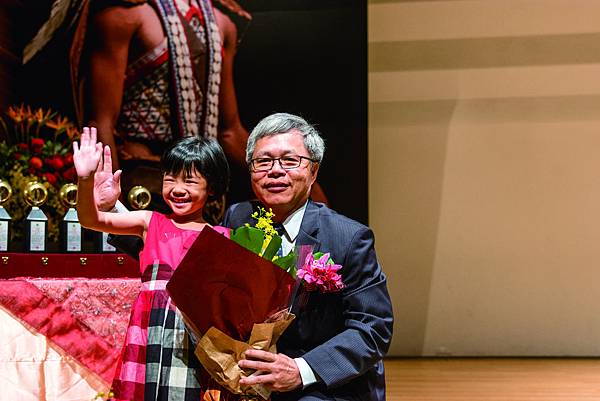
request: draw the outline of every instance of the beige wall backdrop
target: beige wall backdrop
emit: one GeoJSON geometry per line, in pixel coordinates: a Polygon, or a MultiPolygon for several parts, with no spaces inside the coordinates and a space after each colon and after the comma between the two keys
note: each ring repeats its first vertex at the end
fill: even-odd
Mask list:
{"type": "Polygon", "coordinates": [[[484,0],[392,1],[370,0],[369,5],[369,159],[370,222],[377,235],[377,250],[389,280],[396,320],[391,355],[551,355],[600,356],[600,0],[484,0]]]}

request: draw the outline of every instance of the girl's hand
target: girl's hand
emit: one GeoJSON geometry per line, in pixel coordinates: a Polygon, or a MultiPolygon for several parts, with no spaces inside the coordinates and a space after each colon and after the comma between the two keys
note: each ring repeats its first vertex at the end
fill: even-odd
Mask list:
{"type": "Polygon", "coordinates": [[[118,170],[113,173],[112,170],[112,166],[111,151],[109,145],[104,146],[103,162],[99,162],[99,167],[94,176],[94,197],[97,206],[100,211],[110,211],[115,205],[121,193],[120,180],[122,170],[118,170]]]}
{"type": "Polygon", "coordinates": [[[84,127],[80,140],[80,147],[76,140],[73,143],[73,155],[74,165],[79,178],[88,178],[94,175],[94,174],[97,169],[102,156],[102,152],[103,148],[102,143],[97,143],[97,133],[96,128],[84,127]]]}

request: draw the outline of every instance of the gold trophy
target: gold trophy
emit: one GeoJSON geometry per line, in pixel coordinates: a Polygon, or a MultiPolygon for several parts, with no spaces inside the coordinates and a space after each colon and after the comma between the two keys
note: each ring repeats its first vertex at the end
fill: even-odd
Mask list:
{"type": "MultiPolygon", "coordinates": [[[[151,200],[151,193],[147,188],[138,185],[131,188],[127,198],[129,203],[133,209],[140,210],[146,209],[149,205],[151,200]]],[[[99,233],[98,239],[96,243],[97,252],[112,252],[117,251],[115,247],[108,243],[109,235],[108,233],[99,233]]],[[[134,248],[138,247],[137,243],[139,238],[132,236],[118,236],[118,241],[123,247],[127,242],[129,247],[134,248]]]]}
{"type": "Polygon", "coordinates": [[[10,236],[10,227],[12,219],[10,215],[2,205],[9,200],[12,195],[12,189],[8,182],[4,180],[0,180],[0,252],[7,252],[10,236]]]}
{"type": "Polygon", "coordinates": [[[47,201],[48,191],[44,185],[36,181],[30,181],[25,187],[23,195],[25,200],[32,208],[26,219],[27,223],[27,229],[26,233],[27,243],[27,250],[31,252],[42,252],[46,251],[46,246],[48,227],[48,219],[44,213],[39,207],[43,205],[47,201]]]}
{"type": "Polygon", "coordinates": [[[77,185],[70,183],[62,186],[59,192],[59,199],[61,203],[67,210],[61,223],[61,238],[62,250],[68,252],[81,252],[82,248],[82,232],[75,207],[77,203],[77,185]]]}
{"type": "Polygon", "coordinates": [[[131,188],[128,194],[128,200],[132,208],[137,210],[141,210],[145,209],[150,205],[151,199],[151,194],[149,190],[142,186],[138,185],[131,188]]]}

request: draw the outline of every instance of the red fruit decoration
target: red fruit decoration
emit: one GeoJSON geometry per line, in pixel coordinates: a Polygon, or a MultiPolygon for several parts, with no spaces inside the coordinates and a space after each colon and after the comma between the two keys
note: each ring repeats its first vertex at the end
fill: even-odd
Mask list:
{"type": "Polygon", "coordinates": [[[31,142],[32,147],[42,147],[44,144],[44,142],[42,138],[33,138],[32,137],[31,142]]]}
{"type": "Polygon", "coordinates": [[[69,153],[70,154],[66,154],[63,158],[63,162],[65,166],[72,166],[73,164],[73,155],[69,153]]]}
{"type": "Polygon", "coordinates": [[[62,173],[62,177],[67,181],[72,182],[74,182],[76,177],[76,171],[74,167],[70,167],[62,173]]]}
{"type": "Polygon", "coordinates": [[[34,156],[30,159],[29,163],[30,167],[31,167],[36,170],[38,170],[42,168],[43,164],[42,160],[38,157],[34,156]]]}
{"type": "Polygon", "coordinates": [[[56,170],[60,170],[64,167],[64,163],[60,156],[56,155],[49,160],[49,165],[56,170]]]}
{"type": "Polygon", "coordinates": [[[57,178],[54,174],[50,173],[44,173],[43,175],[50,184],[54,186],[57,182],[57,178]]]}

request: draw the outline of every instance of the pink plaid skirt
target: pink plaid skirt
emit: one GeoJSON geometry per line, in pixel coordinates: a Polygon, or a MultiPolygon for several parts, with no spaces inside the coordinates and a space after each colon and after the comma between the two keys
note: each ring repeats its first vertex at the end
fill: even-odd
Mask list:
{"type": "Polygon", "coordinates": [[[129,327],[126,336],[121,363],[117,368],[113,385],[115,400],[139,401],[146,400],[192,400],[196,401],[201,399],[201,383],[202,368],[193,351],[192,341],[179,312],[172,303],[165,289],[166,285],[174,270],[170,265],[155,263],[146,268],[142,276],[142,286],[141,291],[133,306],[129,327]]]}

